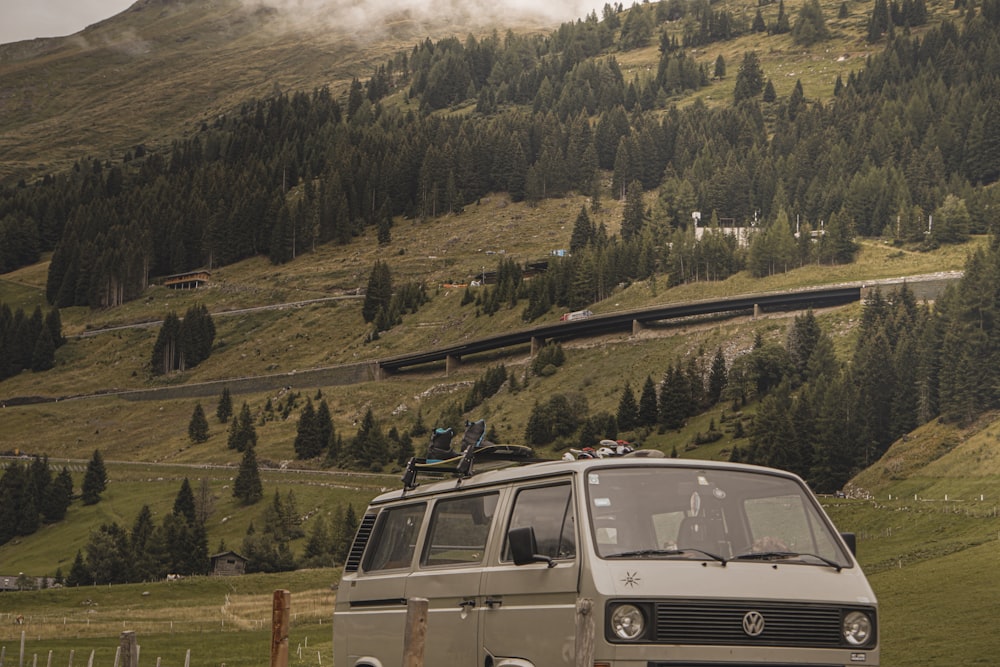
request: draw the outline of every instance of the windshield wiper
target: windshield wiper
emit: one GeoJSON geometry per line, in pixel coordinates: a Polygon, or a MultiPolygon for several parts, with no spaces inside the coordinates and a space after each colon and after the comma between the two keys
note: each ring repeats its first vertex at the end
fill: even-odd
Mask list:
{"type": "Polygon", "coordinates": [[[713,553],[696,548],[686,548],[668,549],[643,549],[621,552],[608,555],[606,558],[637,558],[647,556],[682,556],[692,552],[701,554],[719,562],[725,567],[727,560],[723,557],[713,553]]]}
{"type": "Polygon", "coordinates": [[[764,561],[785,560],[796,558],[809,557],[816,559],[839,572],[843,569],[843,565],[837,562],[817,554],[809,553],[803,553],[788,551],[764,551],[762,552],[753,552],[741,554],[735,557],[734,560],[760,560],[764,561]]]}

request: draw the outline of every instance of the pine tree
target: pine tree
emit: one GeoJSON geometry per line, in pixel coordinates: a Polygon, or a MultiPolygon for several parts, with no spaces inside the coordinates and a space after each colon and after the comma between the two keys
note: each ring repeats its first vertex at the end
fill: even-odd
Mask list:
{"type": "Polygon", "coordinates": [[[686,377],[676,364],[668,368],[660,385],[658,412],[660,423],[665,429],[675,430],[682,427],[688,415],[689,390],[686,385],[686,377]]]}
{"type": "Polygon", "coordinates": [[[188,427],[188,435],[191,442],[196,444],[206,442],[209,437],[209,425],[203,409],[199,401],[193,411],[188,427]]]}
{"type": "Polygon", "coordinates": [[[303,552],[303,562],[310,567],[333,567],[335,563],[333,555],[333,540],[327,521],[323,515],[317,515],[315,519],[303,552]]]}
{"type": "Polygon", "coordinates": [[[637,425],[643,427],[650,427],[655,425],[658,421],[658,397],[656,391],[656,387],[652,377],[647,375],[641,391],[638,408],[637,425]]]}
{"type": "Polygon", "coordinates": [[[627,187],[621,230],[622,241],[636,240],[641,236],[645,223],[645,208],[643,200],[643,191],[641,183],[634,179],[627,187]]]}
{"type": "Polygon", "coordinates": [[[195,367],[210,356],[216,332],[215,325],[205,305],[197,305],[188,309],[177,333],[176,342],[180,357],[178,364],[180,371],[195,367]]]}
{"type": "Polygon", "coordinates": [[[321,399],[316,412],[316,424],[319,434],[320,449],[325,451],[330,445],[331,441],[335,437],[333,423],[328,404],[325,399],[321,399]]]}
{"type": "Polygon", "coordinates": [[[133,581],[153,581],[159,577],[159,554],[152,550],[154,533],[157,529],[154,523],[152,512],[148,505],[144,504],[136,518],[129,533],[129,550],[132,567],[133,581]]]}
{"type": "Polygon", "coordinates": [[[806,372],[810,359],[823,333],[813,312],[810,308],[805,314],[795,317],[787,338],[786,347],[799,378],[807,380],[806,372]]]}
{"type": "Polygon", "coordinates": [[[300,415],[297,427],[297,432],[293,446],[298,459],[310,459],[319,456],[322,452],[325,444],[322,439],[322,435],[311,399],[307,399],[307,402],[300,415]]]}
{"type": "Polygon", "coordinates": [[[810,46],[829,37],[829,30],[825,23],[822,8],[817,0],[806,0],[801,8],[792,31],[792,35],[796,44],[810,46]]]}
{"type": "Polygon", "coordinates": [[[887,0],[875,0],[873,11],[869,18],[867,30],[867,42],[872,43],[878,41],[881,37],[889,28],[891,23],[889,7],[887,0]]]}
{"type": "Polygon", "coordinates": [[[738,71],[734,89],[734,101],[737,105],[741,101],[755,97],[763,91],[765,83],[763,70],[756,52],[750,51],[744,53],[743,60],[738,71]]]}
{"type": "Polygon", "coordinates": [[[178,341],[181,325],[179,317],[171,311],[164,319],[152,351],[151,365],[154,374],[160,375],[172,372],[179,367],[180,359],[180,350],[178,346],[178,341]]]}
{"type": "Polygon", "coordinates": [[[101,493],[106,489],[107,474],[100,451],[95,449],[94,453],[86,468],[81,490],[83,503],[86,505],[92,505],[99,502],[101,493]]]}
{"type": "Polygon", "coordinates": [[[100,525],[97,530],[92,532],[86,548],[87,554],[87,569],[93,576],[95,584],[114,584],[125,583],[131,579],[131,562],[128,545],[128,537],[124,529],[115,522],[100,525]]]}
{"type": "Polygon", "coordinates": [[[721,400],[722,394],[728,383],[728,373],[725,358],[721,348],[717,348],[710,368],[707,392],[707,400],[711,405],[715,405],[721,400]]]}
{"type": "Polygon", "coordinates": [[[933,219],[932,238],[942,244],[953,243],[961,243],[968,240],[971,224],[971,218],[965,200],[949,193],[940,207],[935,210],[933,219]]]}
{"type": "Polygon", "coordinates": [[[58,348],[65,344],[66,340],[62,335],[62,326],[60,312],[56,307],[48,312],[45,318],[45,324],[51,338],[56,348],[58,348]]]}
{"type": "Polygon", "coordinates": [[[43,502],[41,507],[43,518],[48,524],[63,520],[72,501],[73,489],[73,479],[68,469],[65,465],[46,490],[43,502]]]}
{"type": "Polygon", "coordinates": [[[248,404],[244,401],[239,416],[231,423],[227,444],[229,448],[242,452],[251,447],[257,445],[257,436],[255,428],[248,404]]]}
{"type": "Polygon", "coordinates": [[[34,455],[28,467],[28,473],[34,493],[35,506],[41,511],[47,489],[50,487],[53,481],[47,455],[42,457],[34,455]]]}
{"type": "Polygon", "coordinates": [[[216,412],[216,416],[220,423],[227,423],[233,413],[233,407],[231,395],[228,386],[224,387],[219,400],[216,412]]]}
{"type": "Polygon", "coordinates": [[[377,421],[371,408],[368,408],[362,420],[352,444],[350,457],[354,460],[355,464],[359,469],[376,470],[389,461],[389,453],[386,439],[377,421]]]}
{"type": "Polygon", "coordinates": [[[370,274],[362,307],[362,315],[365,322],[369,323],[373,322],[380,311],[388,312],[391,302],[393,289],[391,273],[388,264],[377,259],[370,274]]]}
{"type": "Polygon", "coordinates": [[[778,12],[775,24],[772,27],[772,33],[777,34],[783,34],[789,32],[790,29],[788,16],[785,10],[784,0],[779,0],[779,5],[778,12]]]}
{"type": "Polygon", "coordinates": [[[777,98],[777,94],[773,86],[773,83],[770,78],[766,82],[762,95],[762,101],[769,104],[775,102],[777,98]]]}
{"type": "MultiPolygon", "coordinates": [[[[714,78],[719,79],[724,79],[726,75],[726,64],[724,56],[720,53],[715,61],[713,73],[714,78]]],[[[757,16],[760,16],[759,9],[757,16]]]]}
{"type": "Polygon", "coordinates": [[[552,442],[552,426],[547,404],[536,401],[533,406],[526,424],[524,437],[526,442],[530,445],[544,445],[552,442]]]}
{"type": "Polygon", "coordinates": [[[595,231],[594,226],[590,219],[585,206],[583,206],[575,221],[570,241],[570,252],[575,253],[581,251],[591,243],[594,237],[595,231]]]}
{"type": "Polygon", "coordinates": [[[46,327],[42,327],[40,331],[33,350],[31,360],[31,369],[35,372],[41,372],[53,368],[55,361],[55,351],[56,347],[51,335],[50,330],[46,327]]]}
{"type": "Polygon", "coordinates": [[[85,564],[83,555],[81,550],[78,550],[75,557],[69,573],[65,581],[67,587],[76,587],[91,584],[93,579],[85,564]]]}
{"type": "Polygon", "coordinates": [[[193,526],[197,523],[196,516],[195,500],[192,488],[187,477],[185,477],[175,499],[173,507],[173,513],[184,517],[188,524],[193,526]]]}
{"type": "Polygon", "coordinates": [[[244,505],[251,505],[257,503],[263,496],[263,489],[255,451],[255,445],[251,444],[245,448],[233,487],[233,495],[244,505]]]}
{"type": "Polygon", "coordinates": [[[765,397],[761,402],[750,433],[750,448],[753,453],[753,463],[787,470],[801,474],[803,472],[802,445],[796,437],[789,409],[791,399],[787,383],[783,383],[771,394],[765,397]]]}
{"type": "Polygon", "coordinates": [[[626,382],[619,401],[617,413],[617,419],[619,427],[623,430],[627,431],[631,430],[635,427],[638,416],[638,408],[634,394],[630,384],[626,382]]]}

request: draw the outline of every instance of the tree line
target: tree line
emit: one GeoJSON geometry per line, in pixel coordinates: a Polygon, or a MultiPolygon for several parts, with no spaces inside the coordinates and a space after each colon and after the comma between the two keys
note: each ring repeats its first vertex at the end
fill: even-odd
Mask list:
{"type": "MultiPolygon", "coordinates": [[[[148,504],[142,506],[129,527],[115,522],[104,523],[91,532],[86,546],[77,552],[68,573],[56,571],[55,580],[69,586],[129,583],[161,580],[169,574],[187,576],[208,574],[211,568],[206,523],[214,511],[215,498],[207,480],[202,479],[196,489],[185,477],[177,493],[171,510],[158,524],[148,504]]],[[[329,517],[319,513],[311,518],[309,536],[302,527],[304,521],[292,490],[283,495],[275,491],[272,502],[265,508],[260,518],[260,530],[251,520],[237,552],[247,560],[247,572],[278,572],[304,567],[331,567],[344,561],[358,523],[352,506],[337,506],[329,517]],[[292,553],[290,542],[305,538],[299,558],[292,553]]],[[[219,554],[228,550],[223,540],[218,546],[219,554]]]]}
{"type": "Polygon", "coordinates": [[[18,374],[27,369],[38,372],[51,369],[55,364],[55,351],[66,342],[62,334],[61,318],[58,309],[51,309],[44,316],[40,307],[36,307],[29,316],[21,307],[13,312],[8,304],[0,302],[0,381],[18,374]]]}
{"type": "Polygon", "coordinates": [[[152,371],[156,376],[175,371],[182,371],[195,367],[210,356],[216,333],[214,321],[204,304],[190,307],[182,320],[173,312],[167,314],[160,329],[152,351],[151,362],[152,371]]]}
{"type": "Polygon", "coordinates": [[[4,500],[0,505],[0,546],[15,538],[33,534],[45,525],[63,521],[72,502],[78,499],[85,505],[96,504],[106,487],[107,474],[100,450],[96,450],[86,466],[80,496],[74,494],[73,477],[65,465],[55,475],[46,455],[35,455],[26,463],[15,461],[7,465],[0,476],[0,495],[4,500]]]}
{"type": "Polygon", "coordinates": [[[17,537],[30,535],[36,532],[45,524],[55,523],[64,519],[73,498],[73,479],[65,465],[58,474],[54,475],[49,465],[47,456],[41,457],[36,455],[26,464],[15,462],[7,465],[0,477],[0,495],[4,500],[0,505],[0,546],[17,537]]]}
{"type": "Polygon", "coordinates": [[[248,102],[160,154],[138,146],[120,163],[95,160],[78,163],[73,170],[0,191],[0,218],[32,238],[36,248],[53,251],[46,292],[53,305],[111,306],[141,294],[151,277],[263,255],[286,262],[323,243],[347,243],[370,226],[387,231],[394,216],[422,217],[454,213],[491,191],[531,202],[572,192],[623,198],[633,181],[660,196],[648,219],[668,233],[689,229],[693,212],[766,228],[783,215],[816,231],[839,223],[850,233],[922,244],[950,195],[966,208],[969,233],[988,232],[996,188],[984,188],[1000,176],[1000,123],[995,123],[998,26],[996,0],[987,0],[979,13],[969,9],[961,26],[948,20],[920,34],[885,36],[885,50],[836,83],[832,103],[810,100],[799,84],[789,98],[764,101],[766,73],[747,66],[732,106],[673,105],[667,79],[687,67],[674,63],[685,52],[665,50],[659,71],[627,82],[609,49],[623,48],[604,33],[619,37],[638,13],[665,29],[663,3],[590,17],[546,35],[423,42],[379,67],[366,86],[358,82],[344,102],[323,89],[248,102]],[[477,110],[463,116],[434,113],[441,104],[475,103],[477,110]],[[469,85],[441,92],[458,71],[468,71],[469,85]],[[598,172],[611,172],[613,189],[602,194],[598,172]],[[398,103],[400,95],[418,101],[419,113],[398,103]]]}

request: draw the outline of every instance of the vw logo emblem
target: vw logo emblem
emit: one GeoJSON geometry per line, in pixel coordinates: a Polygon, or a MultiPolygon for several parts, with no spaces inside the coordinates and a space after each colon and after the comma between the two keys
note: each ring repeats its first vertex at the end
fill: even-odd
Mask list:
{"type": "Polygon", "coordinates": [[[743,616],[742,623],[743,630],[748,637],[758,637],[763,633],[765,626],[765,620],[763,616],[759,611],[754,610],[748,612],[743,616]]]}

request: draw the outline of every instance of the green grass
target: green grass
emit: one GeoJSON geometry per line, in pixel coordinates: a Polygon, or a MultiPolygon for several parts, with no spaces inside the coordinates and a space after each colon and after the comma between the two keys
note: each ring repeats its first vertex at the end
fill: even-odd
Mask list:
{"type": "Polygon", "coordinates": [[[993,665],[1000,650],[1000,637],[992,629],[1000,611],[1000,601],[995,594],[993,573],[1000,564],[997,535],[993,541],[949,555],[878,573],[870,579],[880,598],[881,612],[881,635],[883,639],[883,664],[895,667],[924,667],[930,665],[993,665]]]}
{"type": "MultiPolygon", "coordinates": [[[[232,496],[232,481],[237,469],[214,467],[204,464],[183,466],[151,463],[118,463],[107,459],[110,482],[99,503],[89,506],[73,503],[64,522],[44,527],[34,534],[16,539],[0,547],[1,575],[23,572],[31,576],[53,576],[58,568],[67,576],[78,549],[84,552],[92,530],[102,524],[114,522],[127,529],[131,528],[142,505],[149,505],[157,525],[172,509],[174,500],[184,478],[188,478],[197,493],[202,480],[207,480],[214,500],[212,514],[206,522],[209,550],[212,554],[224,542],[227,547],[238,551],[249,524],[262,525],[262,516],[277,491],[285,499],[289,492],[293,493],[300,515],[308,517],[302,524],[307,536],[318,517],[330,518],[337,508],[352,505],[358,517],[363,512],[368,500],[386,488],[395,488],[398,484],[398,476],[267,469],[261,472],[266,496],[261,502],[248,508],[240,505],[232,496]]],[[[79,490],[87,461],[54,461],[57,466],[68,465],[74,477],[74,489],[79,490]]],[[[306,537],[292,542],[293,553],[301,553],[306,537]]]]}
{"type": "Polygon", "coordinates": [[[163,665],[182,665],[189,650],[192,664],[262,665],[270,662],[272,592],[282,589],[291,591],[291,619],[289,637],[290,665],[311,665],[326,664],[332,664],[332,607],[340,569],[319,569],[272,575],[247,575],[240,577],[193,577],[178,581],[147,584],[71,588],[9,593],[0,596],[0,645],[6,648],[6,660],[12,663],[19,656],[21,631],[25,633],[25,664],[38,655],[39,664],[47,660],[48,652],[53,651],[52,664],[66,664],[73,650],[75,664],[83,664],[94,651],[94,664],[113,665],[119,634],[127,629],[136,633],[142,664],[152,664],[161,657],[163,665]],[[14,625],[13,616],[24,616],[25,625],[14,625]]]}

